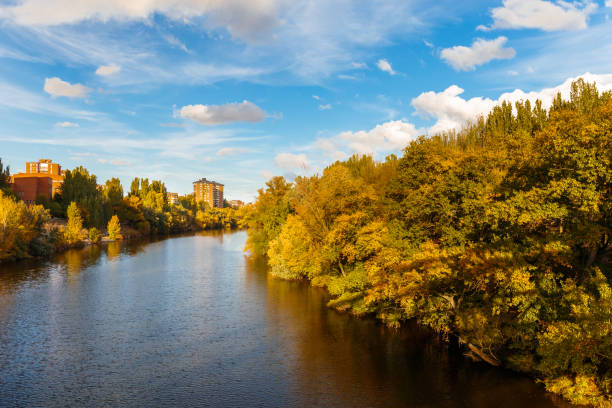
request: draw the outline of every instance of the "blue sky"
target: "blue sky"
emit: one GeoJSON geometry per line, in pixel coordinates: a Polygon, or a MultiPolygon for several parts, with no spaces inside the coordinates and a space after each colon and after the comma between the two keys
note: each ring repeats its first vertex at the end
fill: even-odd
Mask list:
{"type": "Polygon", "coordinates": [[[82,164],[98,176],[99,182],[118,175],[126,189],[134,176],[165,180],[168,189],[182,194],[192,192],[191,182],[204,176],[225,184],[226,198],[250,201],[270,176],[318,173],[329,163],[355,153],[372,154],[379,159],[396,152],[416,137],[454,128],[488,111],[497,101],[542,98],[545,104],[559,91],[566,94],[570,79],[585,75],[602,89],[612,89],[612,0],[573,2],[526,0],[435,2],[400,0],[131,0],[89,0],[76,3],[71,0],[0,0],[0,157],[15,172],[23,170],[26,161],[49,158],[70,169],[82,164]]]}

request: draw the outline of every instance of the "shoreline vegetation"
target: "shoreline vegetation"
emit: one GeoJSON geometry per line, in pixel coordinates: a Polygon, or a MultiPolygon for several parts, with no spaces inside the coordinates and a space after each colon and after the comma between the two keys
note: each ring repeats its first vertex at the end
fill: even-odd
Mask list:
{"type": "Polygon", "coordinates": [[[612,407],[612,92],[600,94],[594,84],[574,81],[569,101],[557,96],[549,110],[528,101],[497,106],[488,114],[461,130],[420,138],[406,147],[402,157],[390,156],[378,163],[369,156],[357,156],[333,163],[316,176],[296,178],[293,184],[278,176],[268,181],[245,216],[248,234],[247,249],[268,259],[272,274],[287,279],[308,279],[312,285],[326,288],[331,296],[329,306],[358,315],[373,315],[394,328],[411,319],[438,332],[445,340],[458,342],[470,358],[525,373],[544,383],[547,389],[576,404],[612,407]]]}
{"type": "Polygon", "coordinates": [[[241,219],[243,210],[230,207],[212,208],[206,203],[197,203],[194,194],[183,196],[176,205],[168,202],[166,187],[162,181],[136,178],[131,183],[130,190],[126,197],[119,179],[113,178],[98,186],[96,177],[82,166],[66,172],[61,190],[51,201],[40,196],[36,204],[27,205],[10,191],[8,168],[4,168],[0,159],[0,263],[35,257],[47,257],[54,253],[81,246],[149,236],[161,236],[208,229],[234,229],[242,226],[241,219]]]}

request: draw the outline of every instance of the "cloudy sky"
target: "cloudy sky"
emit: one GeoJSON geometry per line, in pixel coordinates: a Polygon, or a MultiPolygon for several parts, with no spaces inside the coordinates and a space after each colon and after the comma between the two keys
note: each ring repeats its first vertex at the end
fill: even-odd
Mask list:
{"type": "Polygon", "coordinates": [[[118,175],[126,187],[134,176],[165,180],[170,192],[191,193],[192,181],[204,177],[224,183],[227,198],[250,201],[269,176],[315,174],[331,162],[355,153],[372,154],[380,160],[390,153],[401,153],[402,147],[417,136],[453,128],[489,110],[498,100],[542,99],[546,105],[558,91],[566,93],[570,80],[583,75],[603,89],[612,89],[612,0],[583,1],[507,0],[493,1],[337,0],[85,0],[0,0],[0,157],[15,172],[24,170],[25,161],[48,157],[68,168],[84,165],[102,181],[118,175]]]}

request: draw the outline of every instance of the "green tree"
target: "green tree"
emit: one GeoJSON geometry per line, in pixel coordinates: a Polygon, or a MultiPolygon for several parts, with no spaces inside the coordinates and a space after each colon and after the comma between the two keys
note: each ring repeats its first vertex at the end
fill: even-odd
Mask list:
{"type": "Polygon", "coordinates": [[[105,200],[103,194],[98,188],[96,176],[90,173],[84,167],[80,166],[72,170],[67,170],[64,176],[64,180],[61,189],[60,195],[63,206],[66,210],[72,202],[76,202],[84,211],[83,217],[86,225],[100,227],[106,222],[106,215],[104,209],[105,200]]]}
{"type": "Polygon", "coordinates": [[[109,202],[112,207],[116,206],[123,198],[123,188],[119,179],[117,178],[112,178],[106,181],[104,187],[103,192],[105,199],[109,202]]]}
{"type": "Polygon", "coordinates": [[[9,166],[4,167],[3,162],[2,164],[2,160],[0,157],[0,191],[4,192],[4,194],[8,194],[10,191],[10,170],[9,166]]]}
{"type": "Polygon", "coordinates": [[[136,177],[136,178],[133,179],[131,183],[129,195],[139,196],[140,188],[140,179],[136,177]]]}

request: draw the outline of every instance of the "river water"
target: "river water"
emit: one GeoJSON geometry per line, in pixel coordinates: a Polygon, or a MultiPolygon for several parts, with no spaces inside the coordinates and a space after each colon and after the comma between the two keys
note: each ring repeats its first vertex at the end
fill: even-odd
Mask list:
{"type": "Polygon", "coordinates": [[[67,251],[48,261],[30,261],[0,266],[0,407],[110,406],[135,407],[175,406],[248,407],[567,407],[530,379],[469,361],[436,341],[430,333],[412,326],[392,331],[372,319],[359,319],[327,309],[325,292],[302,282],[280,281],[267,274],[266,265],[243,254],[246,233],[203,233],[158,241],[118,244],[67,251]]]}

